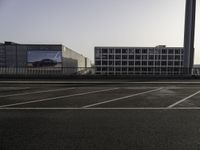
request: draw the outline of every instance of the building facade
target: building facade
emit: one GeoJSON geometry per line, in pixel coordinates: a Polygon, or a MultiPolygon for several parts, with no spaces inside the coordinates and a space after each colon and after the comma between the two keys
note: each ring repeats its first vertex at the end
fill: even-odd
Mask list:
{"type": "Polygon", "coordinates": [[[184,62],[183,57],[184,51],[182,47],[167,47],[160,45],[162,46],[152,47],[95,47],[95,58],[96,74],[105,75],[169,75],[182,74],[184,70],[183,67],[184,62]]]}
{"type": "Polygon", "coordinates": [[[49,68],[55,70],[61,70],[65,71],[66,74],[72,74],[81,71],[86,68],[91,66],[90,60],[82,55],[68,48],[63,45],[49,44],[19,44],[11,42],[0,43],[0,68],[18,68],[18,71],[25,68],[31,70],[44,70],[49,68]]]}

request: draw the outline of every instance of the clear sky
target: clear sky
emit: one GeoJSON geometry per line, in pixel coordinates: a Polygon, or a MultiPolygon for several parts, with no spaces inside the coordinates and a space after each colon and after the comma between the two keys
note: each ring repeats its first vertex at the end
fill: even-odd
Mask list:
{"type": "MultiPolygon", "coordinates": [[[[183,47],[185,4],[185,0],[0,0],[0,42],[7,41],[12,41],[20,43],[31,43],[62,44],[88,57],[93,61],[94,59],[94,46],[147,46],[166,45],[170,47],[177,46],[183,47]]],[[[196,36],[195,43],[195,63],[200,63],[200,2],[197,0],[196,36]]]]}

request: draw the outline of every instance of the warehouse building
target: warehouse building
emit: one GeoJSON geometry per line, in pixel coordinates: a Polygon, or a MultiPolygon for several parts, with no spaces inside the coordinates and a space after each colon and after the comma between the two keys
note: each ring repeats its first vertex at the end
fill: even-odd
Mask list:
{"type": "Polygon", "coordinates": [[[22,69],[27,68],[30,70],[43,70],[47,69],[56,70],[60,70],[65,71],[66,74],[71,74],[76,73],[82,71],[86,68],[91,66],[90,60],[82,55],[68,48],[63,45],[58,45],[36,44],[19,44],[11,42],[0,43],[0,67],[3,68],[18,68],[18,70],[22,69]]]}
{"type": "Polygon", "coordinates": [[[183,65],[183,55],[184,51],[182,47],[167,47],[163,45],[159,45],[161,46],[151,47],[95,47],[95,58],[96,74],[107,75],[167,75],[182,74],[184,70],[183,65]]]}

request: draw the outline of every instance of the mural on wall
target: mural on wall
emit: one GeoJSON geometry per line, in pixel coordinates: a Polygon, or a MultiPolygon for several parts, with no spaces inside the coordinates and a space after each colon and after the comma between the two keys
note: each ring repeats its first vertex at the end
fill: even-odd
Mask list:
{"type": "Polygon", "coordinates": [[[62,56],[61,51],[47,51],[45,50],[46,51],[39,50],[41,51],[36,50],[31,50],[27,52],[27,63],[28,67],[40,68],[43,67],[62,67],[62,56]]]}

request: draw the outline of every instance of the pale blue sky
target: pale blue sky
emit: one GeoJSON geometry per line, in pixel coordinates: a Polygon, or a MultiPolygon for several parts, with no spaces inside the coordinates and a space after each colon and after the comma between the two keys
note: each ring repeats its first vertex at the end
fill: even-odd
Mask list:
{"type": "MultiPolygon", "coordinates": [[[[0,0],[0,42],[7,41],[12,41],[22,43],[46,43],[52,44],[60,43],[88,57],[92,60],[94,59],[94,46],[147,46],[166,45],[171,47],[176,46],[183,47],[184,19],[185,0],[0,0]]],[[[200,63],[200,33],[200,14],[200,2],[197,1],[196,39],[195,44],[196,51],[195,58],[195,63],[200,63]]]]}

